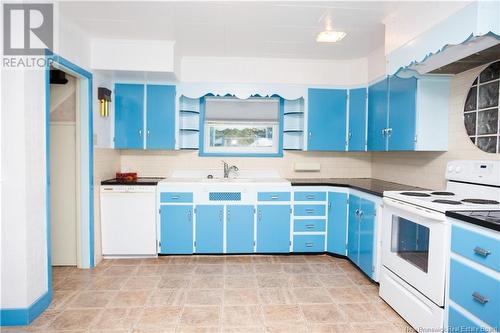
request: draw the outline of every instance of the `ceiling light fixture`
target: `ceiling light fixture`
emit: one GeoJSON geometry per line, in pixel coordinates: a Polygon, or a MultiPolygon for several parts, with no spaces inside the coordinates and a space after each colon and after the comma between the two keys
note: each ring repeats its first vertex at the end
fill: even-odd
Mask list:
{"type": "Polygon", "coordinates": [[[326,30],[321,32],[317,35],[316,40],[317,42],[324,43],[334,43],[342,40],[346,35],[346,33],[341,31],[334,31],[330,30],[326,30]]]}

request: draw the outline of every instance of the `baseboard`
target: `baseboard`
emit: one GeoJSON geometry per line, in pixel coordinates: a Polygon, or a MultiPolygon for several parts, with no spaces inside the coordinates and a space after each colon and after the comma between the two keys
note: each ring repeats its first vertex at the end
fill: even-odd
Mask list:
{"type": "Polygon", "coordinates": [[[21,326],[28,325],[42,313],[50,304],[52,300],[52,296],[51,292],[46,292],[46,293],[33,302],[28,308],[0,309],[0,326],[21,326]]]}

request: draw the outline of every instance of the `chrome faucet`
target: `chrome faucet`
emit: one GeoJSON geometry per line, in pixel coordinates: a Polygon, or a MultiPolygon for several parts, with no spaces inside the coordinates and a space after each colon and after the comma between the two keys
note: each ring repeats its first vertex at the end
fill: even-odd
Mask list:
{"type": "Polygon", "coordinates": [[[229,166],[229,164],[224,161],[222,161],[224,165],[224,179],[228,179],[231,171],[237,172],[238,171],[239,171],[238,167],[234,166],[229,166]]]}

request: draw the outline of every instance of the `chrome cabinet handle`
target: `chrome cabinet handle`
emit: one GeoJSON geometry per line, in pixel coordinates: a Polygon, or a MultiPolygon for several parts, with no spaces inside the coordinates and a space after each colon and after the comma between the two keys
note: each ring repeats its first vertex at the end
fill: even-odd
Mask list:
{"type": "Polygon", "coordinates": [[[305,244],[307,248],[308,247],[313,247],[314,245],[314,243],[310,242],[305,244]]]}
{"type": "Polygon", "coordinates": [[[147,130],[147,136],[151,135],[150,134],[150,130],[147,130]]]}
{"type": "Polygon", "coordinates": [[[271,198],[273,200],[275,200],[279,198],[277,195],[272,195],[271,198]]]}
{"type": "Polygon", "coordinates": [[[306,213],[310,214],[314,213],[315,210],[313,209],[306,209],[306,213]]]}
{"type": "Polygon", "coordinates": [[[381,135],[385,137],[386,135],[386,129],[382,129],[381,131],[381,135]]]}
{"type": "Polygon", "coordinates": [[[361,209],[359,212],[359,216],[361,217],[365,214],[364,213],[361,209]]]}
{"type": "Polygon", "coordinates": [[[359,211],[360,213],[359,209],[356,209],[355,211],[355,215],[359,215],[359,211]]]}
{"type": "Polygon", "coordinates": [[[188,221],[192,221],[192,213],[190,210],[188,213],[188,221]]]}
{"type": "Polygon", "coordinates": [[[313,137],[312,136],[312,132],[310,130],[309,132],[309,138],[313,137]]]}
{"type": "Polygon", "coordinates": [[[482,295],[478,292],[474,292],[472,295],[473,299],[478,302],[484,305],[485,304],[490,300],[486,297],[482,295]]]}
{"type": "Polygon", "coordinates": [[[392,130],[394,129],[390,128],[387,128],[386,131],[387,134],[386,135],[390,137],[392,134],[392,130]]]}
{"type": "Polygon", "coordinates": [[[309,199],[314,199],[315,197],[315,195],[306,195],[306,198],[309,199]]]}
{"type": "Polygon", "coordinates": [[[308,224],[307,223],[306,228],[311,229],[312,229],[316,226],[313,224],[308,224]]]}
{"type": "Polygon", "coordinates": [[[140,136],[142,136],[142,129],[139,129],[138,131],[140,136]]]}
{"type": "Polygon", "coordinates": [[[478,256],[486,257],[492,253],[488,250],[482,248],[478,246],[477,245],[474,249],[475,254],[480,255],[478,256]]]}
{"type": "Polygon", "coordinates": [[[176,200],[180,198],[179,196],[175,195],[170,197],[172,198],[170,199],[176,200]]]}

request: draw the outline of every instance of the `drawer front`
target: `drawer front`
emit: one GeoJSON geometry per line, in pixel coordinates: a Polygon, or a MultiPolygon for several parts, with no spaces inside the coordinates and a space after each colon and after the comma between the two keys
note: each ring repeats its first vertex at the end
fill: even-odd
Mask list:
{"type": "Polygon", "coordinates": [[[500,324],[500,316],[498,316],[498,309],[500,309],[500,281],[476,270],[462,263],[452,259],[450,267],[450,298],[455,302],[480,319],[493,327],[498,327],[500,324]]]}
{"type": "Polygon", "coordinates": [[[258,195],[258,201],[290,201],[291,197],[291,196],[290,192],[259,192],[258,195]]]}
{"type": "Polygon", "coordinates": [[[480,326],[472,321],[466,317],[452,306],[449,306],[449,318],[447,327],[449,327],[449,332],[481,332],[480,326]]]}
{"type": "Polygon", "coordinates": [[[294,215],[297,216],[325,216],[326,210],[326,209],[325,205],[294,205],[294,215]]]}
{"type": "Polygon", "coordinates": [[[473,261],[497,271],[500,272],[500,241],[490,237],[454,225],[452,228],[452,236],[451,247],[452,251],[473,261]]]}
{"type": "Polygon", "coordinates": [[[326,199],[326,192],[315,192],[306,191],[302,192],[294,192],[294,200],[297,201],[325,201],[326,199]]]}
{"type": "Polygon", "coordinates": [[[325,235],[295,235],[293,239],[293,252],[324,252],[325,235]]]}
{"type": "Polygon", "coordinates": [[[326,220],[322,219],[309,219],[305,220],[295,220],[294,223],[294,231],[297,232],[305,232],[309,231],[313,232],[324,232],[326,228],[326,220]]]}
{"type": "Polygon", "coordinates": [[[177,202],[178,203],[188,203],[193,202],[193,193],[187,192],[164,192],[160,193],[160,202],[163,203],[177,202]]]}

